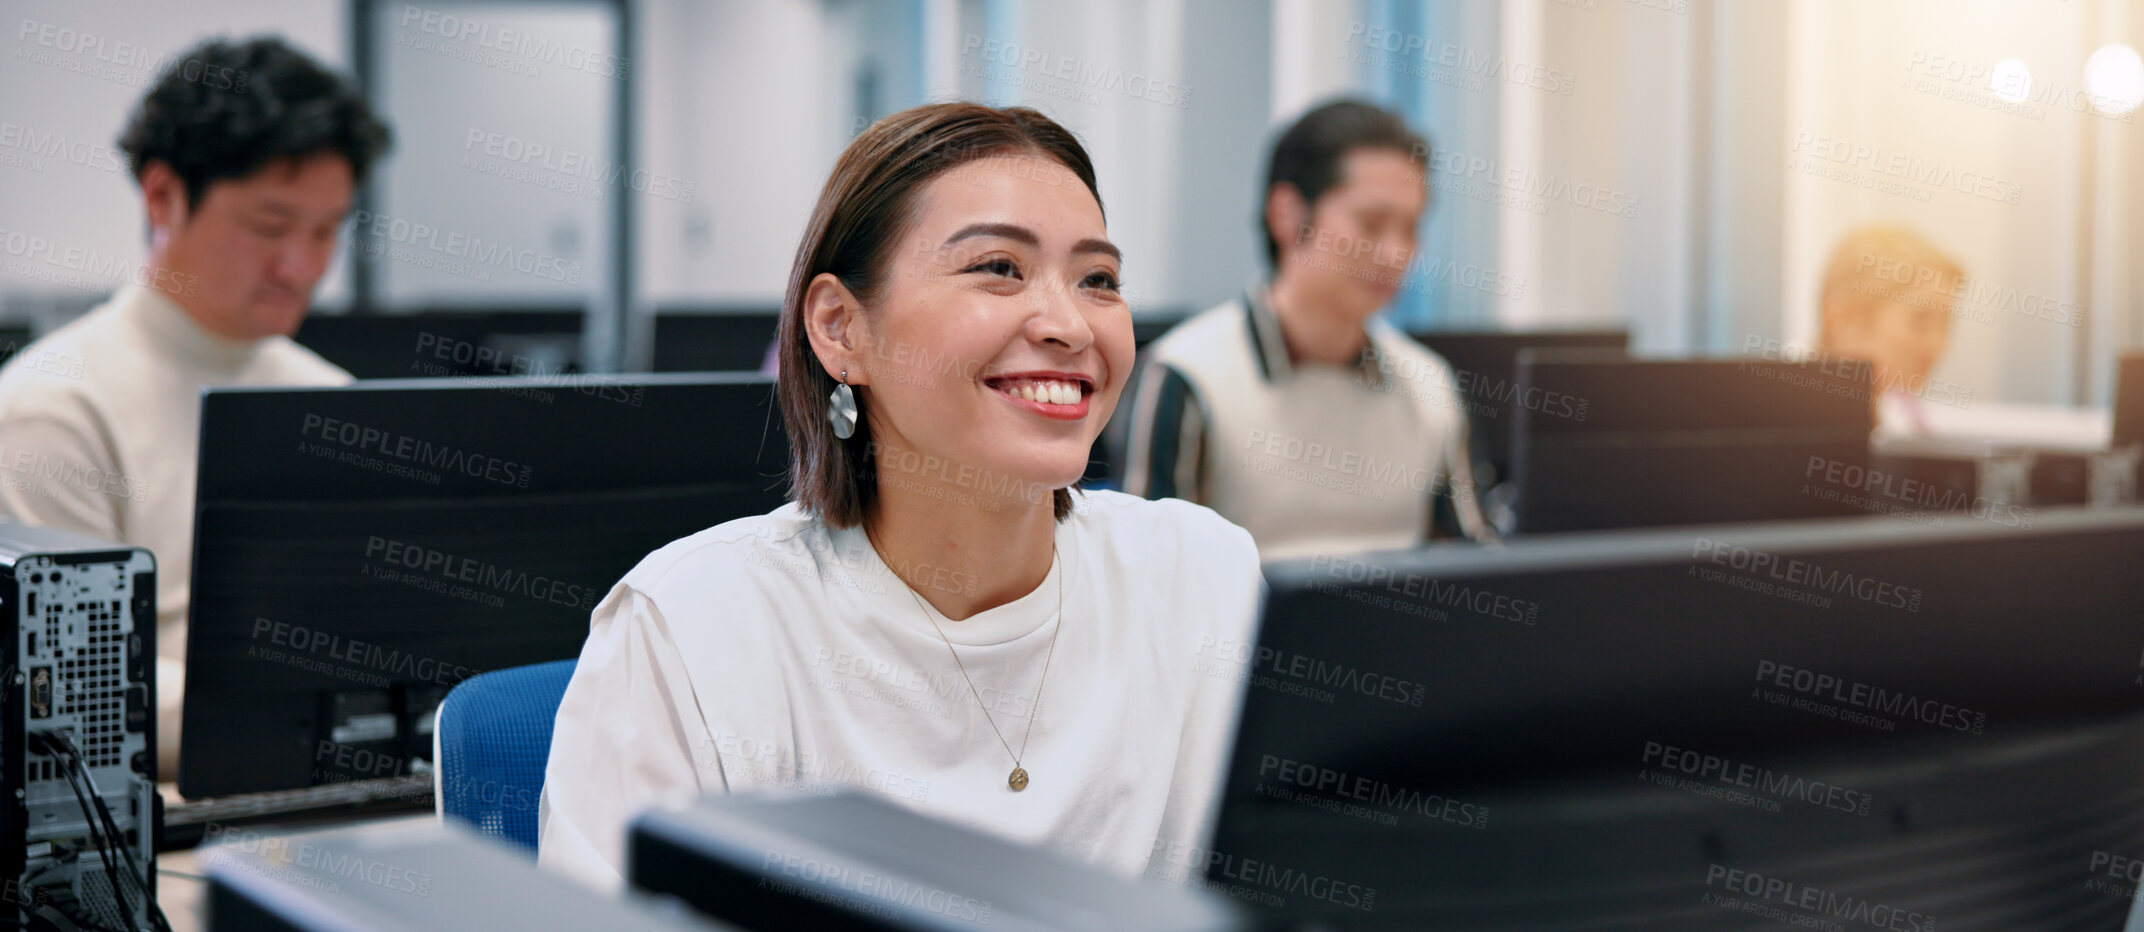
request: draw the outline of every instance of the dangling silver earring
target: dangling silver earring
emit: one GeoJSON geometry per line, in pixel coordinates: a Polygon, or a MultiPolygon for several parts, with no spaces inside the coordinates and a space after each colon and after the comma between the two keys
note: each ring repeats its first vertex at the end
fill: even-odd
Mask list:
{"type": "Polygon", "coordinates": [[[838,386],[830,393],[828,416],[837,438],[845,440],[854,435],[858,417],[858,408],[853,390],[846,382],[846,369],[840,373],[838,386]]]}

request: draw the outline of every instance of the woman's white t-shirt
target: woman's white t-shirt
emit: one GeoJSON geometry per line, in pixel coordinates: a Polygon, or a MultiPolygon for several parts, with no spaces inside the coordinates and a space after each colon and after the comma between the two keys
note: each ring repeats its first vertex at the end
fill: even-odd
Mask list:
{"type": "MultiPolygon", "coordinates": [[[[1208,842],[1241,699],[1244,664],[1264,589],[1250,535],[1200,505],[1093,491],[1074,494],[1074,511],[1055,528],[1058,559],[1040,586],[1016,600],[956,622],[946,620],[893,576],[859,528],[833,529],[789,504],[766,515],[732,521],[675,542],[644,558],[601,602],[556,721],[540,809],[540,864],[604,888],[620,886],[624,828],[638,810],[675,796],[773,787],[854,786],[976,830],[1055,850],[1124,875],[1140,874],[1158,849],[1180,851],[1208,842]],[[1022,793],[1007,788],[1014,760],[984,717],[984,706],[1013,750],[1020,750],[1053,635],[1058,641],[1022,762],[1032,781],[1022,793]],[[949,638],[975,690],[948,651],[949,638]]],[[[966,575],[918,565],[903,571],[922,585],[959,589],[975,584],[966,575]]]]}

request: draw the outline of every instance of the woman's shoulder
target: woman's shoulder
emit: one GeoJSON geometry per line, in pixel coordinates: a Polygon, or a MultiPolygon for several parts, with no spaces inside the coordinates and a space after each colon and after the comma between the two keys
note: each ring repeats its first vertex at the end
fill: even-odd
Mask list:
{"type": "Polygon", "coordinates": [[[1098,538],[1109,550],[1143,562],[1162,556],[1161,546],[1172,548],[1184,561],[1196,561],[1258,573],[1257,549],[1249,533],[1206,506],[1174,498],[1152,500],[1112,490],[1084,490],[1074,495],[1074,517],[1084,529],[1098,538]]]}
{"type": "Polygon", "coordinates": [[[787,550],[804,553],[811,548],[814,537],[824,537],[824,525],[792,502],[767,513],[730,520],[671,542],[645,556],[619,582],[652,597],[708,588],[733,589],[729,584],[751,576],[787,550]]]}
{"type": "Polygon", "coordinates": [[[1174,645],[1170,650],[1192,650],[1220,639],[1243,642],[1251,636],[1266,589],[1258,552],[1249,533],[1205,506],[1177,499],[1149,500],[1115,491],[1094,491],[1075,496],[1076,531],[1089,542],[1080,550],[1091,559],[1099,578],[1110,580],[1107,586],[1133,600],[1140,610],[1124,615],[1163,622],[1140,626],[1157,646],[1174,645]]]}

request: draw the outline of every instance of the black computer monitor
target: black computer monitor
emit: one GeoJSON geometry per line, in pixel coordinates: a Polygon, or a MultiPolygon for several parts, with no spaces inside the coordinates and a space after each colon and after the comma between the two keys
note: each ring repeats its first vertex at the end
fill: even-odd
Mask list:
{"type": "Polygon", "coordinates": [[[431,712],[450,687],[476,672],[577,656],[594,606],[635,562],[668,542],[734,518],[766,512],[784,501],[787,448],[767,379],[738,373],[524,380],[462,379],[372,382],[334,388],[213,389],[204,396],[179,788],[195,798],[399,775],[430,754],[431,712]]]}
{"type": "Polygon", "coordinates": [[[653,336],[653,368],[659,372],[706,371],[758,371],[763,367],[769,347],[775,339],[779,321],[779,308],[731,307],[698,309],[666,309],[655,314],[653,336]]]}
{"type": "Polygon", "coordinates": [[[1752,359],[1656,360],[1605,352],[1524,350],[1520,356],[1513,416],[1512,531],[1521,534],[1634,527],[1796,519],[1861,513],[1852,484],[1832,480],[1865,469],[1873,420],[1866,363],[1799,363],[1752,359]]]}
{"type": "Polygon", "coordinates": [[[1539,930],[1776,928],[1773,923],[1847,929],[2119,929],[2144,849],[2144,701],[2144,579],[2133,566],[2144,545],[2144,509],[2047,513],[2029,529],[1972,521],[1937,527],[1876,517],[1547,537],[1476,548],[1319,557],[1267,565],[1269,595],[1257,644],[1210,644],[1211,674],[1246,678],[1246,699],[1215,843],[1175,859],[1274,914],[1337,929],[1539,930]]]}
{"type": "Polygon", "coordinates": [[[651,809],[638,815],[628,829],[625,856],[628,879],[638,891],[676,899],[714,919],[750,929],[845,929],[971,932],[978,929],[1107,930],[1114,932],[1253,932],[1244,909],[1213,893],[1124,878],[1047,849],[1025,846],[913,811],[898,803],[856,790],[817,787],[802,791],[706,797],[685,807],[651,809]]]}
{"type": "Polygon", "coordinates": [[[398,379],[465,376],[538,377],[581,372],[585,365],[582,351],[584,316],[580,308],[534,308],[513,310],[464,309],[308,315],[293,339],[360,379],[398,379]]]}
{"type": "Polygon", "coordinates": [[[1513,424],[1516,407],[1523,401],[1517,390],[1518,355],[1528,349],[1626,350],[1630,339],[1628,329],[1513,331],[1414,331],[1409,335],[1444,359],[1453,370],[1455,385],[1468,414],[1472,444],[1478,465],[1476,480],[1484,489],[1507,479],[1511,471],[1513,424]]]}

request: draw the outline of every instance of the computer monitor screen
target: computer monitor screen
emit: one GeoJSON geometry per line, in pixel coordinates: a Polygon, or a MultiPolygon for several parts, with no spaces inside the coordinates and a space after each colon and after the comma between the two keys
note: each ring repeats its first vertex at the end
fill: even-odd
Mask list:
{"type": "Polygon", "coordinates": [[[307,317],[293,339],[360,379],[398,379],[463,376],[540,377],[580,372],[584,367],[582,353],[584,314],[577,308],[512,310],[439,310],[399,313],[314,314],[307,317]]]}
{"type": "Polygon", "coordinates": [[[1711,929],[1787,925],[1851,929],[2117,929],[2130,904],[2128,866],[2144,855],[2144,668],[2144,582],[2132,565],[2144,542],[2144,509],[2046,513],[2029,529],[1971,520],[1938,526],[1878,517],[1549,537],[1475,548],[1318,557],[1267,566],[1270,594],[1257,644],[1211,644],[1212,671],[1249,684],[1215,843],[1175,860],[1205,868],[1207,880],[1279,916],[1339,929],[1711,929]]]}
{"type": "Polygon", "coordinates": [[[1633,359],[1615,353],[1528,350],[1521,352],[1514,414],[1513,531],[1524,533],[1808,518],[1862,513],[1853,476],[1865,475],[1873,417],[1864,362],[1809,364],[1752,359],[1671,360],[1633,359]]]}
{"type": "Polygon", "coordinates": [[[1522,332],[1418,331],[1409,335],[1440,356],[1450,366],[1468,416],[1472,442],[1480,468],[1475,479],[1485,488],[1508,479],[1511,468],[1512,424],[1516,408],[1523,400],[1517,390],[1517,369],[1519,352],[1529,349],[1625,350],[1629,341],[1629,332],[1623,329],[1522,332]]]}
{"type": "Polygon", "coordinates": [[[653,366],[659,372],[703,371],[760,371],[776,335],[779,322],[779,308],[723,308],[707,310],[673,310],[655,314],[653,334],[653,366]]]}
{"type": "Polygon", "coordinates": [[[179,784],[187,796],[213,796],[398,775],[429,755],[431,712],[451,686],[480,671],[577,656],[594,606],[636,561],[668,542],[734,518],[766,512],[784,502],[787,447],[768,381],[757,376],[708,374],[499,381],[468,379],[374,382],[336,388],[211,390],[204,401],[179,784]]]}

